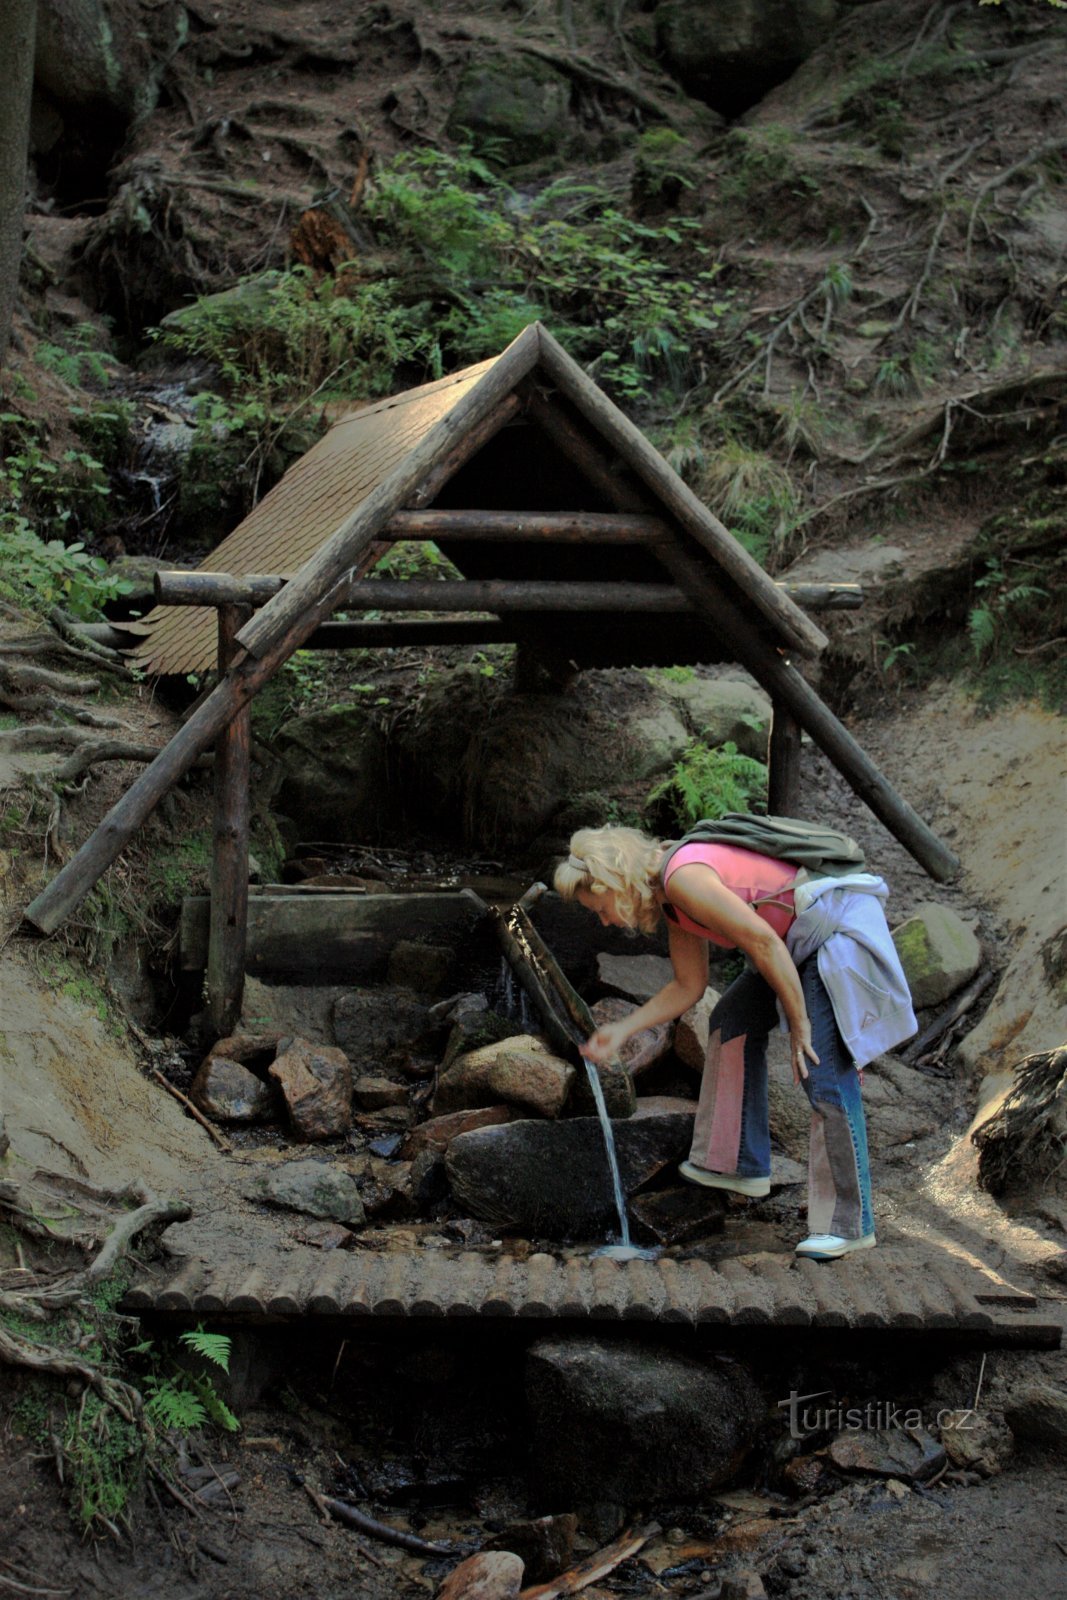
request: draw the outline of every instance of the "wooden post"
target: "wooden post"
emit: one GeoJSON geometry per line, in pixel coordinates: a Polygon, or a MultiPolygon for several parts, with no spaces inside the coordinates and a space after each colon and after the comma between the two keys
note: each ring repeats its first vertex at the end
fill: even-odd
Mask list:
{"type": "MultiPolygon", "coordinates": [[[[247,938],[251,705],[247,702],[221,731],[215,743],[214,791],[214,826],[209,947],[206,981],[208,1010],[217,1038],[231,1033],[241,1012],[247,938]]],[[[235,636],[251,614],[251,607],[231,605],[218,608],[218,670],[224,676],[235,654],[235,636]]]]}
{"type": "Polygon", "coordinates": [[[780,699],[776,698],[773,704],[771,733],[769,747],[768,811],[773,815],[796,816],[799,799],[801,739],[801,727],[780,699]]]}

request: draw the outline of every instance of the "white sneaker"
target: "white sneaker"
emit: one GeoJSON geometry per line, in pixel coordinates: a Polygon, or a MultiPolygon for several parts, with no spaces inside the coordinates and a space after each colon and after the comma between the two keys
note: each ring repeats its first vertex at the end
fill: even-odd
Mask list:
{"type": "Polygon", "coordinates": [[[810,1236],[796,1245],[794,1253],[798,1256],[815,1260],[832,1260],[856,1251],[872,1248],[876,1245],[876,1236],[872,1233],[858,1238],[848,1238],[832,1235],[818,1235],[810,1236]]]}
{"type": "Polygon", "coordinates": [[[737,1174],[718,1173],[695,1165],[688,1161],[681,1163],[678,1170],[681,1176],[691,1182],[707,1187],[725,1190],[750,1197],[766,1197],[770,1192],[770,1178],[766,1176],[760,1177],[744,1177],[737,1174]]]}

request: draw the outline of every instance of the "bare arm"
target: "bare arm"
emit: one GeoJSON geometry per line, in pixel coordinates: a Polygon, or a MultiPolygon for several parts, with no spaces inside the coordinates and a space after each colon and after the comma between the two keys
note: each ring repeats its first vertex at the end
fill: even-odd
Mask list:
{"type": "Polygon", "coordinates": [[[671,981],[635,1011],[617,1022],[604,1025],[587,1042],[585,1053],[596,1062],[607,1061],[617,1054],[626,1040],[638,1032],[683,1015],[705,992],[708,976],[708,955],[706,942],[693,934],[669,925],[669,953],[674,971],[671,981]]]}
{"type": "Polygon", "coordinates": [[[755,911],[727,888],[711,868],[694,862],[678,869],[670,879],[670,903],[742,950],[773,989],[782,1006],[789,1029],[794,1079],[808,1077],[807,1059],[819,1064],[811,1042],[811,1028],[797,969],[783,941],[755,911]]]}

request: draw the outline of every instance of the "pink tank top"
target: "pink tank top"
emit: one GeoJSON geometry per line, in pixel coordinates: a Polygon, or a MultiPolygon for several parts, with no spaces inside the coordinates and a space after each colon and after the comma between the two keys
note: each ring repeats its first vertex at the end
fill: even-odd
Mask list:
{"type": "MultiPolygon", "coordinates": [[[[794,919],[793,887],[798,873],[796,865],[730,845],[693,843],[677,850],[669,862],[663,881],[665,890],[675,871],[686,865],[697,863],[711,867],[728,888],[755,911],[780,937],[784,937],[794,919]]],[[[698,923],[677,907],[664,903],[663,910],[667,918],[677,926],[722,947],[731,948],[731,942],[698,923]]]]}

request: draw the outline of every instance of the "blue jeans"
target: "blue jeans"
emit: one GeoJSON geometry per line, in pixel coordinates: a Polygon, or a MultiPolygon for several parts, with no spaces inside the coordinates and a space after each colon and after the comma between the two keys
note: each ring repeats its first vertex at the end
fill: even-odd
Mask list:
{"type": "MultiPolygon", "coordinates": [[[[755,972],[746,971],[731,985],[712,1013],[707,1057],[696,1118],[690,1161],[709,1170],[756,1178],[770,1173],[770,1139],[767,1090],[767,1041],[778,1020],[776,998],[769,984],[755,972]]],[[[798,968],[819,1065],[808,1062],[809,1076],[802,1083],[812,1108],[809,1160],[808,1232],[857,1238],[874,1231],[868,1150],[859,1076],[836,1025],[832,1005],[818,973],[816,955],[798,968]]]]}

